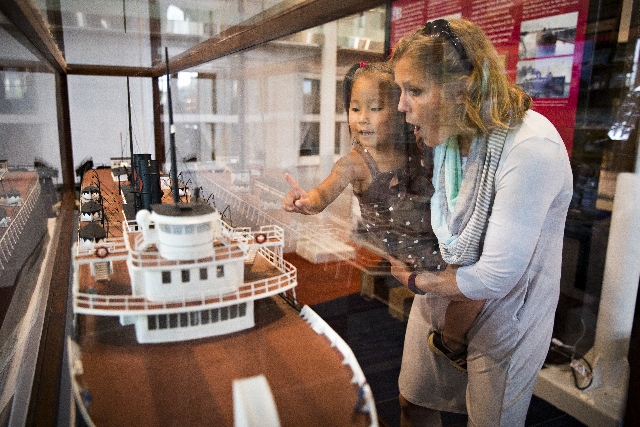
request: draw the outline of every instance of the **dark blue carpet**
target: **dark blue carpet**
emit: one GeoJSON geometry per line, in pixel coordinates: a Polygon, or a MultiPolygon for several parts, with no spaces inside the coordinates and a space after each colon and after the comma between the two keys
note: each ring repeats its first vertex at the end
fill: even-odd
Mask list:
{"type": "MultiPolygon", "coordinates": [[[[368,300],[357,294],[352,294],[310,307],[333,328],[352,349],[370,385],[375,399],[380,425],[388,427],[399,427],[400,412],[397,397],[399,392],[397,382],[400,368],[406,323],[398,320],[389,314],[387,305],[377,300],[368,300]]],[[[531,403],[526,423],[526,427],[585,427],[583,424],[544,401],[534,396],[531,403]]],[[[463,427],[467,425],[466,415],[442,413],[443,427],[463,427]]]]}

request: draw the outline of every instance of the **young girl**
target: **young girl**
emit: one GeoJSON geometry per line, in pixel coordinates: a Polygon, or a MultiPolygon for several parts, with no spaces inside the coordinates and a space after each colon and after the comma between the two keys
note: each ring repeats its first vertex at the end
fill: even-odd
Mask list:
{"type": "Polygon", "coordinates": [[[392,71],[387,63],[366,64],[362,63],[350,71],[345,78],[345,106],[347,110],[350,133],[353,138],[353,149],[336,162],[327,178],[316,187],[305,192],[289,174],[284,175],[291,188],[282,202],[283,209],[289,212],[311,215],[321,212],[340,195],[349,184],[360,204],[362,221],[367,234],[382,251],[411,264],[415,268],[435,268],[442,263],[438,255],[433,253],[437,248],[436,240],[430,229],[428,204],[432,191],[420,164],[420,157],[415,140],[408,142],[404,114],[397,110],[400,92],[394,82],[392,71]]]}

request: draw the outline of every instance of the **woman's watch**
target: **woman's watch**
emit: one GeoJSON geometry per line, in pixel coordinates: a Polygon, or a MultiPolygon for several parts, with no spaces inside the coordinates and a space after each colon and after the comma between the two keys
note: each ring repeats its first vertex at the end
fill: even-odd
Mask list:
{"type": "Polygon", "coordinates": [[[418,295],[424,295],[427,293],[417,288],[415,282],[416,278],[419,273],[418,271],[413,271],[410,275],[408,279],[408,289],[412,291],[414,293],[418,295]]]}

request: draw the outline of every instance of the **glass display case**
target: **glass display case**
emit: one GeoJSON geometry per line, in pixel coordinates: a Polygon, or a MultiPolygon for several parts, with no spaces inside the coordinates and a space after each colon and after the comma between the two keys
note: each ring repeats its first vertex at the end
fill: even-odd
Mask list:
{"type": "MultiPolygon", "coordinates": [[[[392,281],[384,253],[367,239],[362,210],[350,185],[317,216],[286,213],[280,204],[291,187],[284,176],[289,173],[305,190],[317,186],[353,145],[343,98],[346,75],[355,64],[388,60],[400,25],[422,2],[301,0],[267,1],[41,1],[9,0],[0,5],[0,135],[0,418],[0,425],[72,423],[159,423],[164,419],[182,418],[193,425],[216,416],[228,423],[234,412],[231,384],[235,379],[265,374],[284,425],[294,425],[285,413],[296,413],[304,425],[390,425],[398,425],[397,382],[405,329],[414,293],[392,281]],[[132,272],[129,295],[101,299],[101,287],[119,285],[118,265],[135,272],[138,248],[154,246],[162,256],[162,232],[186,235],[195,222],[180,229],[158,209],[148,218],[127,211],[146,196],[147,185],[132,186],[131,200],[123,196],[123,186],[142,181],[140,165],[155,165],[161,194],[177,194],[180,201],[206,204],[220,216],[211,220],[216,245],[225,240],[244,254],[244,264],[214,263],[217,256],[206,251],[181,260],[182,246],[169,256],[174,266],[158,272],[159,292],[195,281],[214,281],[227,276],[244,276],[253,297],[219,305],[208,298],[185,297],[177,308],[169,305],[182,298],[146,297],[152,286],[132,272]],[[241,333],[192,335],[185,330],[248,315],[256,320],[244,327],[264,334],[246,337],[241,333]],[[256,283],[273,272],[250,257],[259,254],[277,268],[278,286],[256,283]],[[192,385],[201,390],[176,404],[172,398],[175,386],[187,391],[192,385]],[[111,410],[139,397],[139,412],[111,410]],[[164,307],[131,308],[143,299],[163,301],[164,307]],[[86,237],[87,223],[99,223],[103,235],[86,237]],[[77,284],[84,268],[90,269],[91,284],[77,284]],[[85,212],[89,200],[99,200],[98,214],[85,212]],[[159,331],[167,332],[168,342],[154,341],[159,331]],[[333,393],[335,401],[311,403],[333,393]],[[127,385],[133,381],[144,385],[142,392],[127,385]],[[213,355],[224,353],[237,364],[213,355]],[[214,386],[223,377],[226,388],[214,386]],[[202,401],[217,402],[206,409],[202,401]],[[102,194],[91,196],[93,186],[102,194]]],[[[573,45],[570,54],[554,53],[553,65],[570,56],[569,74],[578,70],[579,77],[563,85],[560,96],[534,96],[534,109],[552,108],[575,87],[575,117],[567,128],[575,189],[565,230],[561,292],[553,337],[571,345],[574,353],[584,357],[595,346],[617,175],[637,171],[638,105],[626,101],[638,84],[638,0],[580,1],[578,24],[556,31],[573,45]],[[620,121],[621,105],[631,105],[627,119],[635,123],[623,139],[613,139],[608,130],[620,121]]],[[[513,80],[532,91],[535,68],[546,62],[516,47],[516,55],[502,55],[513,80]]],[[[523,47],[539,29],[531,19],[527,32],[512,24],[523,47]]],[[[631,384],[637,384],[637,360],[631,358],[631,384]]],[[[184,246],[197,245],[196,238],[186,237],[184,246]]],[[[518,3],[523,10],[534,1],[518,3]]],[[[493,10],[489,3],[477,8],[493,10]]]]}

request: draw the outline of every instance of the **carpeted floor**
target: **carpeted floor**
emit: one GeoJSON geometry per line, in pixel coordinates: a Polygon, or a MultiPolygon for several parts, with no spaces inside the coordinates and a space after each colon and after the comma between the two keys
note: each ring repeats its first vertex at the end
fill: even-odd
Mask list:
{"type": "MultiPolygon", "coordinates": [[[[368,300],[356,293],[311,306],[351,347],[371,387],[375,399],[380,425],[388,427],[398,427],[400,414],[397,398],[398,394],[397,379],[399,374],[406,323],[396,319],[388,313],[388,307],[382,302],[375,300],[368,300]]],[[[526,423],[526,427],[585,427],[583,424],[544,401],[534,396],[529,411],[526,423]]],[[[444,427],[462,427],[467,425],[466,416],[445,413],[442,417],[444,427]]]]}
{"type": "Polygon", "coordinates": [[[361,284],[361,271],[364,266],[374,265],[379,262],[380,258],[361,248],[356,248],[356,258],[350,262],[327,262],[314,264],[294,252],[284,254],[284,258],[295,266],[297,270],[298,285],[296,288],[297,300],[300,305],[313,305],[332,300],[348,295],[359,292],[361,284]]]}

